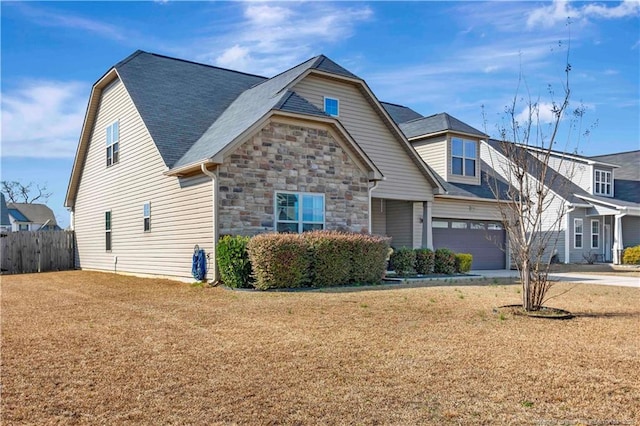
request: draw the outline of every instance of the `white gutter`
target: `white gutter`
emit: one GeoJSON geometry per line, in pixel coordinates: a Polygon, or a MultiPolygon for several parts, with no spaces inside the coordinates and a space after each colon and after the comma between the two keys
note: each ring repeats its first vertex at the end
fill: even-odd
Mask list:
{"type": "Polygon", "coordinates": [[[570,248],[571,222],[570,213],[576,210],[576,206],[572,204],[567,204],[568,209],[565,214],[565,250],[564,261],[565,265],[570,263],[570,248]]]}
{"type": "Polygon", "coordinates": [[[212,284],[218,282],[218,267],[216,259],[217,249],[217,243],[219,238],[218,219],[218,185],[217,170],[214,172],[209,171],[206,166],[207,162],[203,162],[200,166],[202,172],[211,178],[212,182],[212,236],[213,240],[212,247],[212,253],[211,251],[213,265],[211,277],[212,284]]]}

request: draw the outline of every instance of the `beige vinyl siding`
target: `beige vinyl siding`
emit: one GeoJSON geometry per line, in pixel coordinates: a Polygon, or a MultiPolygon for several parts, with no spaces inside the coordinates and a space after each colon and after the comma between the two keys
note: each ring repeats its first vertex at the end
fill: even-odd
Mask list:
{"type": "MultiPolygon", "coordinates": [[[[593,189],[593,166],[566,158],[553,156],[549,158],[548,163],[550,167],[565,177],[571,180],[575,184],[586,191],[592,193],[593,189]]],[[[538,158],[542,158],[542,154],[538,152],[538,158]]],[[[599,169],[611,171],[611,168],[599,169]]]]}
{"type": "Polygon", "coordinates": [[[166,167],[123,84],[119,80],[104,91],[93,128],[75,203],[75,225],[78,254],[78,266],[82,268],[145,274],[154,274],[187,278],[191,276],[191,263],[194,245],[198,244],[209,253],[212,247],[212,188],[210,180],[199,177],[187,179],[180,179],[163,175],[166,167]],[[105,128],[119,119],[120,143],[120,156],[118,164],[106,168],[106,151],[105,128]],[[109,209],[112,213],[112,252],[105,252],[105,213],[109,209]],[[143,205],[146,201],[151,203],[151,232],[143,232],[143,205]]]}
{"type": "Polygon", "coordinates": [[[640,217],[636,216],[623,216],[622,219],[623,241],[624,248],[640,245],[640,217]]]}
{"type": "Polygon", "coordinates": [[[501,216],[498,208],[497,203],[466,200],[450,199],[436,197],[433,204],[432,217],[458,219],[487,220],[494,220],[501,221],[501,216]]]}
{"type": "Polygon", "coordinates": [[[413,203],[407,201],[391,200],[385,200],[387,209],[387,235],[392,238],[391,245],[396,248],[403,247],[413,248],[413,228],[412,224],[413,218],[413,203]]]}
{"type": "Polygon", "coordinates": [[[339,99],[339,114],[337,118],[385,176],[386,180],[381,181],[373,193],[377,198],[400,199],[420,201],[432,201],[433,193],[432,186],[401,145],[401,141],[396,138],[384,123],[381,117],[356,86],[347,83],[309,75],[294,86],[294,91],[322,110],[324,96],[339,99]]]}
{"type": "Polygon", "coordinates": [[[421,157],[439,176],[444,177],[447,175],[447,141],[444,135],[438,138],[431,138],[412,142],[413,146],[421,157]]]}
{"type": "Polygon", "coordinates": [[[413,205],[412,229],[413,237],[413,244],[412,248],[421,248],[422,244],[423,219],[423,215],[424,211],[422,202],[414,202],[413,205]]]}
{"type": "Polygon", "coordinates": [[[386,224],[386,200],[377,198],[372,198],[371,201],[372,227],[372,233],[376,235],[387,235],[386,224]]]}

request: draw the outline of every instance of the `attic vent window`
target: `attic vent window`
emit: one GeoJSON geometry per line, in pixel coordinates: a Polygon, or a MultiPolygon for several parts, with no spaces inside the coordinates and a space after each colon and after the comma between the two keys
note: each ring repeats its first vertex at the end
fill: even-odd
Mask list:
{"type": "Polygon", "coordinates": [[[334,98],[325,97],[324,100],[324,111],[328,114],[332,116],[338,116],[339,114],[339,100],[334,98]]]}
{"type": "Polygon", "coordinates": [[[117,163],[119,159],[119,122],[117,121],[112,124],[106,128],[106,163],[107,167],[117,163]]]}

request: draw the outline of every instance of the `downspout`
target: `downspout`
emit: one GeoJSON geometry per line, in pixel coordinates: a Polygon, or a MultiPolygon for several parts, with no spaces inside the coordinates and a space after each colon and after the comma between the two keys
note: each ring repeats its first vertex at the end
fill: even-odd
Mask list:
{"type": "Polygon", "coordinates": [[[375,180],[377,181],[373,181],[373,186],[369,187],[368,192],[368,230],[369,234],[373,234],[372,223],[372,192],[377,186],[379,182],[379,181],[375,180]]]}
{"type": "Polygon", "coordinates": [[[211,256],[212,254],[213,267],[211,277],[211,282],[215,284],[218,280],[218,267],[216,259],[218,238],[219,237],[218,220],[218,188],[217,168],[215,173],[207,170],[206,163],[202,162],[201,165],[201,171],[206,175],[210,177],[212,182],[212,232],[213,240],[211,256]]]}
{"type": "Polygon", "coordinates": [[[571,228],[570,226],[571,222],[570,213],[576,210],[576,207],[569,203],[566,207],[569,207],[565,214],[565,250],[564,263],[569,265],[570,261],[570,244],[571,228]]]}

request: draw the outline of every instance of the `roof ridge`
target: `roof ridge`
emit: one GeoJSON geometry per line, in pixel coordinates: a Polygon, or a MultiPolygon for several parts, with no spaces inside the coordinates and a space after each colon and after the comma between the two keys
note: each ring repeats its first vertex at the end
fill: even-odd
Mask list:
{"type": "Polygon", "coordinates": [[[618,152],[607,154],[602,154],[586,157],[587,158],[610,157],[609,156],[628,154],[638,152],[640,152],[640,150],[632,150],[628,151],[618,152]]]}
{"type": "Polygon", "coordinates": [[[285,70],[256,84],[252,86],[248,89],[246,90],[249,90],[259,86],[269,81],[273,80],[282,75],[292,70],[310,62],[310,61],[318,58],[318,56],[315,56],[304,61],[285,70]]]}

